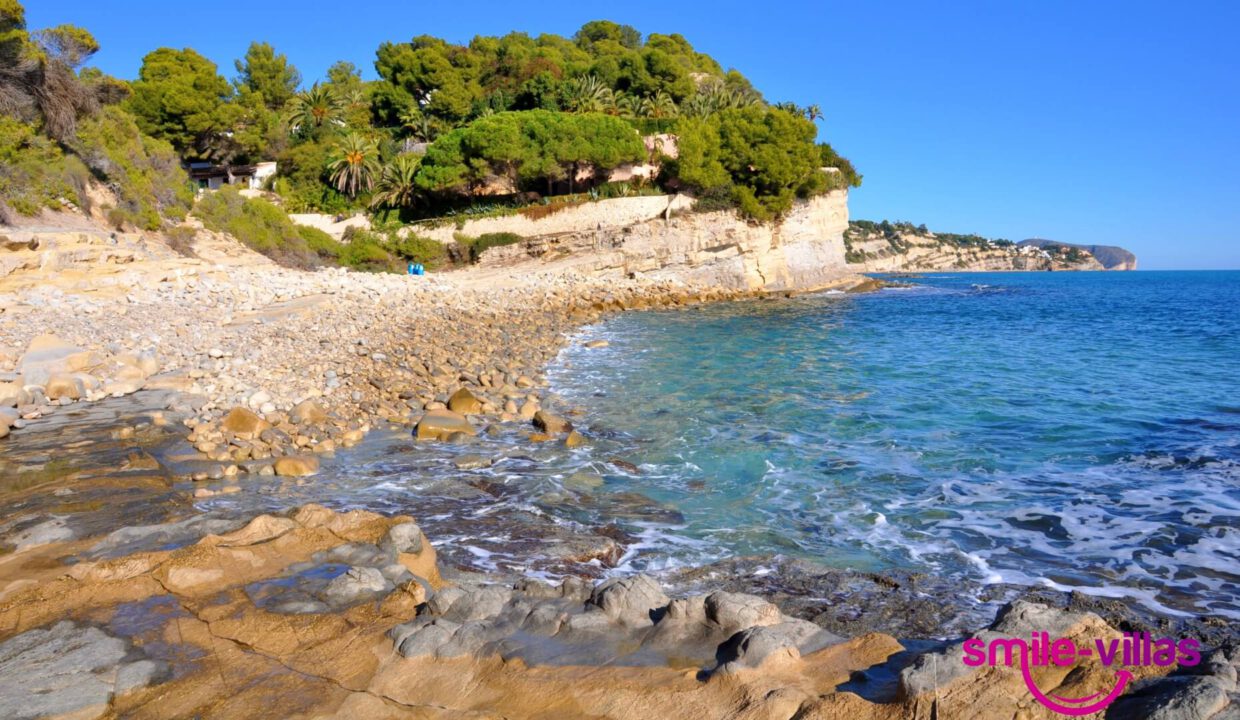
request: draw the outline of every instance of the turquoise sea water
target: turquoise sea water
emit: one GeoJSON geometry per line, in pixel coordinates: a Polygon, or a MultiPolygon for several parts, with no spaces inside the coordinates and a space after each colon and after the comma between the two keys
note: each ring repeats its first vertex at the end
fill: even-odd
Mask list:
{"type": "Polygon", "coordinates": [[[653,570],[747,553],[786,554],[857,569],[909,568],[984,582],[1042,584],[1137,600],[1154,609],[1240,618],[1240,272],[1139,272],[1119,273],[932,274],[912,280],[915,286],[860,296],[819,295],[618,316],[583,332],[582,338],[607,338],[609,348],[569,347],[552,370],[553,384],[569,404],[586,408],[585,422],[596,438],[593,447],[560,459],[560,477],[576,466],[617,455],[640,466],[640,474],[609,469],[602,493],[640,492],[680,512],[684,519],[629,521],[643,539],[624,558],[624,568],[653,570]]]}

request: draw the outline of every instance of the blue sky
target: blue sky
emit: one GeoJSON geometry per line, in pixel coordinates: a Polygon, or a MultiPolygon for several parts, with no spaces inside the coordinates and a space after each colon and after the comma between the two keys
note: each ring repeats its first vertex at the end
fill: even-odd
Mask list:
{"type": "Polygon", "coordinates": [[[702,51],[745,73],[769,99],[821,104],[826,115],[821,134],[856,164],[866,179],[849,201],[853,218],[923,221],[933,229],[1011,238],[1046,237],[1071,242],[1124,245],[1138,254],[1144,268],[1240,268],[1240,40],[1240,2],[980,2],[692,2],[405,2],[256,1],[230,7],[152,0],[26,0],[31,28],[72,21],[93,31],[103,46],[94,63],[118,77],[135,77],[142,55],[158,46],[193,47],[217,62],[227,77],[251,40],[268,40],[313,81],[336,59],[351,60],[373,77],[373,53],[379,43],[428,33],[456,41],[514,30],[571,34],[586,20],[604,18],[633,25],[643,32],[680,32],[702,51]]]}

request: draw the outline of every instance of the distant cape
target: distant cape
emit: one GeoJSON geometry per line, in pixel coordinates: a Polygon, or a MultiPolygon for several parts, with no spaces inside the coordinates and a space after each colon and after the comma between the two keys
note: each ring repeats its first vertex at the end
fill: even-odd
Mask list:
{"type": "Polygon", "coordinates": [[[1084,245],[1068,243],[1039,238],[1033,238],[1021,241],[1017,245],[1044,248],[1048,246],[1058,246],[1073,247],[1087,251],[1094,256],[1103,267],[1108,270],[1135,270],[1137,266],[1137,258],[1133,253],[1121,247],[1102,245],[1084,245]]]}

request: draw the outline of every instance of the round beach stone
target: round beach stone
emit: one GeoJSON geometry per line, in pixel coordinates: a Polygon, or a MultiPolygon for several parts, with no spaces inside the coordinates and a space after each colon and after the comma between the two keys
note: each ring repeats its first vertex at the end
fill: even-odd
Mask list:
{"type": "Polygon", "coordinates": [[[476,431],[463,414],[446,409],[428,410],[416,425],[413,434],[417,440],[448,440],[455,434],[461,433],[471,436],[476,435],[476,431]]]}
{"type": "Polygon", "coordinates": [[[466,415],[482,413],[483,408],[483,403],[466,388],[460,388],[449,399],[447,405],[449,410],[466,415]]]}
{"type": "Polygon", "coordinates": [[[572,423],[563,418],[542,410],[540,410],[533,415],[533,422],[534,426],[546,433],[553,435],[565,434],[573,430],[572,423]]]}
{"type": "Polygon", "coordinates": [[[319,460],[311,455],[302,455],[300,456],[288,456],[277,459],[274,464],[275,475],[297,477],[315,475],[319,470],[319,460]]]}

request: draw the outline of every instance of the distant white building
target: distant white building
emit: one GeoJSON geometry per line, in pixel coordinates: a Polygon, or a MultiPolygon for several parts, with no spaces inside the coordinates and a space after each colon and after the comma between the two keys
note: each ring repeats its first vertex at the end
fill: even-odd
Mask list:
{"type": "Polygon", "coordinates": [[[262,189],[268,180],[276,175],[278,165],[274,160],[250,165],[217,165],[207,162],[191,162],[186,166],[191,179],[201,190],[216,190],[226,185],[236,185],[245,189],[256,190],[262,189]]]}

